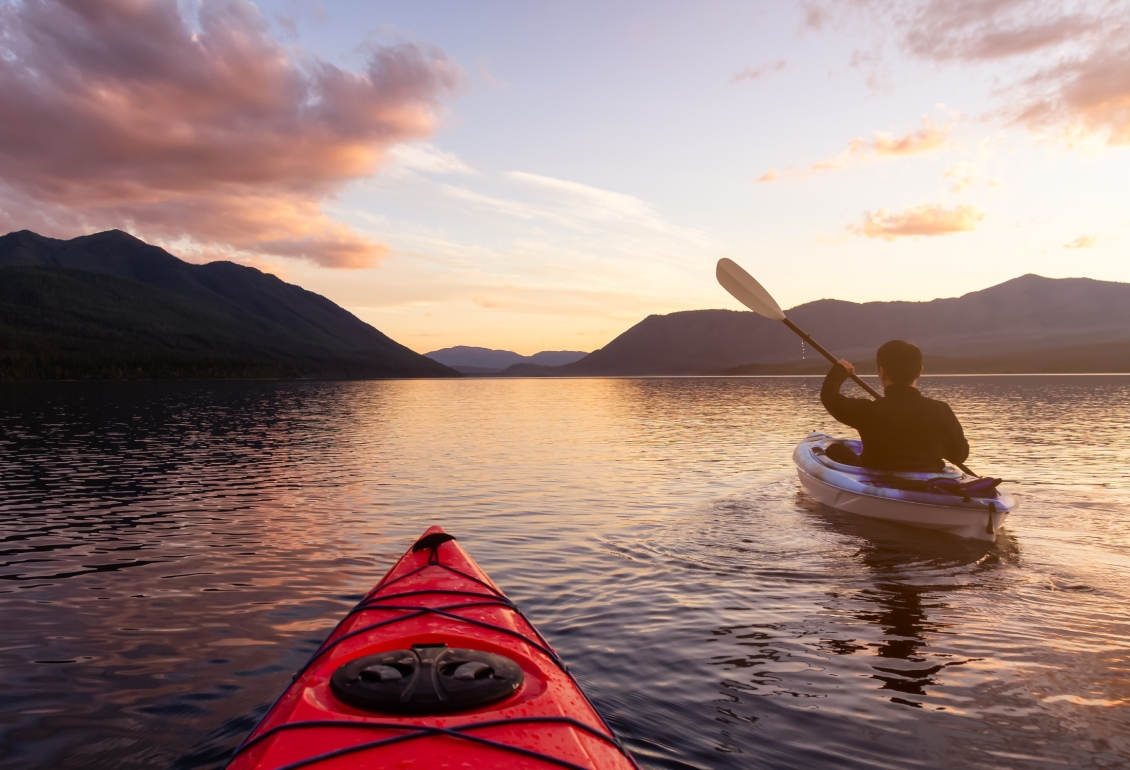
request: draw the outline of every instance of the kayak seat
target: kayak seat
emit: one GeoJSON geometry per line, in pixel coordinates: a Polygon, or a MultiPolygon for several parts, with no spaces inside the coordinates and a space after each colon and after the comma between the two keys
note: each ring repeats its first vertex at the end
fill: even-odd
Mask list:
{"type": "Polygon", "coordinates": [[[830,460],[839,464],[857,467],[864,467],[860,455],[841,442],[834,442],[821,449],[824,455],[830,460]]]}

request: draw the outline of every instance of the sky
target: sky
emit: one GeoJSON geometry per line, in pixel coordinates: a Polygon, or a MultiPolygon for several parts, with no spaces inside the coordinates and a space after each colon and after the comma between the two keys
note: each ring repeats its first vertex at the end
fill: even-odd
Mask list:
{"type": "Polygon", "coordinates": [[[743,264],[786,308],[817,299],[917,301],[966,294],[1027,273],[1130,282],[1130,2],[1018,0],[858,0],[642,2],[385,2],[373,0],[0,0],[0,228],[67,237],[119,227],[195,263],[229,258],[323,294],[415,351],[466,344],[517,351],[597,349],[651,313],[739,306],[715,283],[714,264],[722,256],[743,264]]]}

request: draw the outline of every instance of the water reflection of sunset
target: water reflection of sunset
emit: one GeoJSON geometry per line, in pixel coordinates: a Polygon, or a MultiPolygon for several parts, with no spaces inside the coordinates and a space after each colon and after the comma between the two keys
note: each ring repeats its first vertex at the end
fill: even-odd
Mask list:
{"type": "Polygon", "coordinates": [[[429,523],[454,532],[570,662],[586,689],[634,749],[657,766],[747,767],[751,755],[769,767],[819,764],[976,766],[983,756],[1024,754],[1084,767],[1105,752],[1124,753],[1130,673],[1126,659],[1126,479],[1119,470],[1118,415],[1130,413],[1130,381],[1118,378],[928,378],[923,389],[955,405],[972,438],[975,466],[1016,479],[1024,505],[995,545],[945,540],[821,508],[800,492],[789,459],[791,448],[809,429],[836,430],[815,406],[817,380],[692,378],[313,383],[69,384],[6,389],[0,412],[4,564],[0,569],[0,612],[15,619],[2,660],[6,687],[21,710],[9,739],[25,757],[78,756],[92,733],[168,759],[218,756],[248,728],[247,714],[269,702],[335,621],[429,523]],[[76,682],[87,707],[75,710],[72,692],[53,682],[76,682]]]}

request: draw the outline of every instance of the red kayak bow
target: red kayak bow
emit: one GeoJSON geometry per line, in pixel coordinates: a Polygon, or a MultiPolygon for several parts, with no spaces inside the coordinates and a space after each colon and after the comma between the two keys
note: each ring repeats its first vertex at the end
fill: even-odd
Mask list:
{"type": "Polygon", "coordinates": [[[523,770],[570,768],[577,770],[639,770],[636,763],[602,720],[550,645],[453,539],[439,527],[430,528],[361,602],[351,610],[295,677],[293,682],[236,751],[228,770],[295,770],[311,766],[322,770],[460,768],[523,770]]]}

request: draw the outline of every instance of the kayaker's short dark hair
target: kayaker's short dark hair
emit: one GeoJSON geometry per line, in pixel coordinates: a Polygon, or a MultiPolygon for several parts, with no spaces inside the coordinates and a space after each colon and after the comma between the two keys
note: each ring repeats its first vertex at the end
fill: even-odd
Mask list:
{"type": "Polygon", "coordinates": [[[876,357],[877,365],[883,369],[887,377],[893,382],[897,384],[909,385],[921,374],[923,362],[922,352],[916,345],[902,340],[891,340],[879,347],[876,357]]]}

